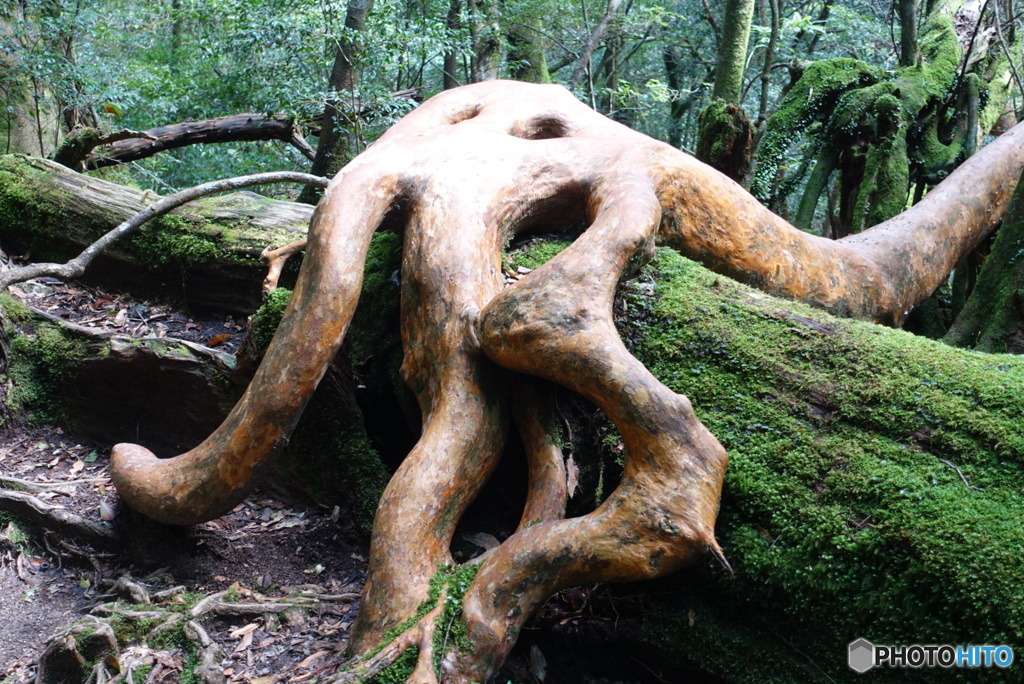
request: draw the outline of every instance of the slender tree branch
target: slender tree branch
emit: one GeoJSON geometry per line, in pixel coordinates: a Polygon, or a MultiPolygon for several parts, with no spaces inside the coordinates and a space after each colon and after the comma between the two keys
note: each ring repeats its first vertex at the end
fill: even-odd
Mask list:
{"type": "Polygon", "coordinates": [[[605,33],[614,15],[621,5],[622,0],[609,0],[606,10],[600,21],[591,33],[580,54],[568,83],[568,87],[572,89],[578,84],[584,73],[588,70],[591,56],[605,33]]]}

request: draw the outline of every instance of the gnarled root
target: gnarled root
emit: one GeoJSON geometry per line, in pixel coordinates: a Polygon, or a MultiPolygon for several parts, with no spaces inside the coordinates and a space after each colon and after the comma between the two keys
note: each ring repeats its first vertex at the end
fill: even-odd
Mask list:
{"type": "Polygon", "coordinates": [[[111,475],[120,495],[134,509],[155,520],[184,526],[209,520],[228,511],[240,502],[283,445],[340,344],[355,309],[362,279],[363,267],[371,235],[382,221],[396,193],[396,184],[355,168],[334,180],[310,225],[310,248],[289,307],[260,367],[243,397],[218,429],[198,447],[173,459],[157,459],[149,450],[134,444],[116,444],[111,455],[111,475]]]}
{"type": "MultiPolygon", "coordinates": [[[[485,681],[504,659],[524,622],[552,592],[575,584],[656,577],[672,571],[709,549],[724,564],[713,532],[727,454],[697,419],[688,400],[660,384],[626,349],[614,329],[611,312],[615,285],[649,259],[656,238],[722,272],[772,292],[860,318],[898,322],[999,219],[1024,160],[1024,128],[1016,129],[969,161],[915,209],[860,235],[833,242],[800,232],[750,198],[738,185],[677,151],[599,116],[558,87],[490,81],[437,95],[408,116],[337,176],[316,214],[296,293],[250,389],[217,433],[190,453],[163,463],[131,444],[116,447],[112,472],[121,494],[150,517],[174,523],[198,522],[231,508],[286,436],[338,346],[351,317],[370,234],[383,223],[404,230],[402,290],[403,377],[416,395],[423,415],[423,436],[391,480],[378,509],[363,603],[351,637],[350,651],[363,658],[420,608],[438,566],[451,562],[449,546],[456,524],[497,463],[511,413],[530,459],[530,489],[520,529],[485,558],[464,596],[462,619],[470,650],[442,642],[438,653],[422,656],[412,681],[433,682],[435,655],[443,682],[485,681]],[[565,481],[559,450],[544,428],[539,399],[530,389],[507,392],[513,373],[537,376],[573,389],[601,407],[620,431],[626,446],[625,474],[612,496],[590,515],[564,521],[565,481]],[[583,223],[591,226],[569,249],[502,291],[501,249],[511,233],[583,223]]],[[[438,646],[430,634],[436,613],[417,620],[417,628],[367,661],[383,662],[414,642],[424,651],[438,646]]]]}

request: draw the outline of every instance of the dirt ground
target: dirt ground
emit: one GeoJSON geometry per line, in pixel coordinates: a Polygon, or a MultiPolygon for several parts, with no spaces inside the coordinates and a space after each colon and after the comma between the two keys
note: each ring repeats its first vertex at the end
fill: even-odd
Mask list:
{"type": "MultiPolygon", "coordinates": [[[[205,595],[231,589],[246,600],[258,603],[289,595],[289,588],[299,587],[323,595],[359,594],[365,575],[366,546],[346,520],[310,503],[289,499],[286,493],[258,490],[228,515],[188,530],[141,530],[150,536],[122,554],[102,553],[55,534],[15,523],[4,525],[5,547],[0,564],[0,682],[34,682],[35,664],[48,638],[106,602],[105,584],[129,575],[151,592],[182,585],[189,593],[205,595]]],[[[352,598],[321,614],[295,610],[273,625],[260,615],[216,617],[204,626],[227,655],[222,664],[228,682],[247,682],[282,672],[288,676],[273,681],[306,681],[300,677],[340,663],[341,651],[358,603],[352,598]]],[[[57,429],[37,428],[23,434],[10,433],[0,443],[0,476],[60,487],[31,494],[92,521],[101,521],[107,506],[116,511],[117,501],[107,473],[106,449],[77,442],[57,429]]],[[[179,680],[181,657],[170,649],[161,655],[170,682],[179,680]]],[[[119,519],[105,524],[129,524],[119,519]]]]}

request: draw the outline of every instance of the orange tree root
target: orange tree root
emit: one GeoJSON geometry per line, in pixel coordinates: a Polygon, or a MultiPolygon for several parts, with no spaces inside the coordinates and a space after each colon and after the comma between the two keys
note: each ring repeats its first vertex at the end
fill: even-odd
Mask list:
{"type": "Polygon", "coordinates": [[[763,208],[735,183],[680,152],[598,115],[558,86],[489,81],[439,94],[403,119],[334,178],[314,216],[305,259],[291,303],[248,392],[213,436],[187,454],[160,462],[138,445],[117,445],[111,462],[114,481],[129,505],[163,522],[190,524],[216,516],[239,501],[291,431],[306,401],[341,343],[355,306],[370,236],[377,229],[403,232],[401,318],[404,355],[402,374],[422,410],[422,435],[387,487],[376,514],[366,588],[348,648],[356,656],[372,653],[395,632],[412,623],[375,664],[416,643],[421,658],[410,681],[483,682],[495,671],[514,643],[525,620],[554,592],[573,584],[651,578],[670,572],[709,550],[725,564],[713,534],[727,454],[695,416],[688,399],[664,387],[627,350],[615,332],[611,312],[615,286],[647,261],[657,240],[730,276],[845,315],[897,324],[1000,219],[1024,162],[1024,128],[1015,129],[976,155],[912,210],[862,234],[834,242],[803,233],[763,208]],[[522,437],[530,468],[528,501],[518,531],[486,556],[464,592],[459,615],[424,604],[438,568],[452,565],[449,547],[457,523],[494,469],[512,422],[522,437]],[[607,500],[587,516],[563,520],[566,490],[561,452],[544,427],[543,396],[528,375],[561,384],[595,402],[617,426],[626,447],[623,478],[607,500]],[[508,288],[501,277],[501,249],[515,233],[589,226],[570,248],[508,288]],[[447,639],[456,619],[461,639],[447,639]]]}

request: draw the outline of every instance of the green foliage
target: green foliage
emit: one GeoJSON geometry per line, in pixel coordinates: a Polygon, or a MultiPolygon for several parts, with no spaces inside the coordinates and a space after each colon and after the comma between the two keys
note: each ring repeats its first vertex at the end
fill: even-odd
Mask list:
{"type": "Polygon", "coordinates": [[[248,333],[250,342],[260,354],[267,348],[280,322],[291,296],[291,290],[284,288],[277,288],[269,293],[260,307],[250,318],[248,322],[248,333]]]}
{"type": "Polygon", "coordinates": [[[650,640],[668,645],[691,664],[735,682],[802,682],[808,673],[805,655],[837,681],[852,677],[845,663],[846,643],[862,636],[878,643],[1017,643],[1024,635],[1023,518],[1024,454],[1024,359],[966,353],[898,331],[837,319],[797,304],[777,302],[662,250],[656,258],[658,300],[647,337],[634,346],[634,353],[669,387],[690,397],[700,419],[730,452],[717,535],[737,575],[733,582],[721,583],[719,573],[706,569],[684,578],[679,610],[694,610],[699,617],[650,622],[650,640]],[[736,653],[760,654],[748,661],[736,653]]]}

